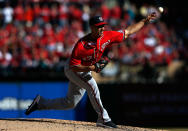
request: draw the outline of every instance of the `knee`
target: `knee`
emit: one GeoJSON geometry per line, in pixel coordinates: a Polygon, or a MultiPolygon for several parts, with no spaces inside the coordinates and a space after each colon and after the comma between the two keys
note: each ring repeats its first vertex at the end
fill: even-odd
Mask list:
{"type": "Polygon", "coordinates": [[[69,102],[68,106],[69,104],[69,109],[72,109],[76,107],[77,103],[73,101],[69,101],[69,102]]]}

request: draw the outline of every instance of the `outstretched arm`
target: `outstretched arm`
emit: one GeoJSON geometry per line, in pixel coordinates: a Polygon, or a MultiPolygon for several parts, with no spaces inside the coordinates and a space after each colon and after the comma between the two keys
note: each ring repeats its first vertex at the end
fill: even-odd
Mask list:
{"type": "Polygon", "coordinates": [[[151,20],[152,20],[156,19],[157,15],[156,17],[156,13],[153,13],[149,15],[144,19],[143,19],[137,23],[129,26],[125,31],[126,37],[129,35],[130,35],[138,31],[147,23],[151,20]]]}

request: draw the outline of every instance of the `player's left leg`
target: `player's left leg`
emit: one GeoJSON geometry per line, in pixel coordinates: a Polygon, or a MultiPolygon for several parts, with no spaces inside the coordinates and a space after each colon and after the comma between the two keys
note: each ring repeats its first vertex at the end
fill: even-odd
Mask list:
{"type": "Polygon", "coordinates": [[[48,110],[52,109],[57,110],[66,110],[75,108],[76,106],[83,96],[85,92],[85,89],[83,88],[81,88],[76,85],[70,81],[69,84],[68,92],[66,97],[62,98],[48,99],[44,99],[42,96],[39,102],[39,109],[42,110],[48,110]]]}
{"type": "Polygon", "coordinates": [[[81,88],[75,85],[74,83],[70,82],[69,81],[69,86],[67,96],[63,98],[50,99],[46,99],[39,95],[36,96],[36,97],[26,111],[25,114],[28,115],[32,112],[38,110],[51,110],[49,109],[58,110],[66,110],[74,108],[76,106],[83,96],[85,92],[85,89],[83,88],[81,88]]]}

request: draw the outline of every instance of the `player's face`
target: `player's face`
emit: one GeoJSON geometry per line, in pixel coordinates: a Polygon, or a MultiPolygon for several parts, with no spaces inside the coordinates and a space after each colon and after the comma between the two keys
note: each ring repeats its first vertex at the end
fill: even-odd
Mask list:
{"type": "Polygon", "coordinates": [[[105,28],[104,29],[104,25],[100,25],[102,26],[92,26],[91,28],[92,32],[95,36],[100,37],[102,35],[105,28]]]}

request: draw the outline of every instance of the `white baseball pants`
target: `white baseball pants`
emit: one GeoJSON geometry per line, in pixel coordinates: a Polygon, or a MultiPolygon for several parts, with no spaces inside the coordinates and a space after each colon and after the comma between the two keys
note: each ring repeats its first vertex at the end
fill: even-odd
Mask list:
{"type": "Polygon", "coordinates": [[[94,78],[91,76],[91,72],[74,72],[70,69],[69,68],[69,60],[67,60],[64,70],[65,74],[69,80],[69,86],[67,96],[64,98],[50,99],[46,99],[42,97],[41,98],[39,102],[39,106],[40,110],[47,109],[65,110],[74,108],[76,106],[83,96],[86,90],[90,100],[93,107],[97,113],[98,114],[98,118],[97,122],[106,122],[111,121],[111,120],[107,112],[104,108],[101,101],[100,97],[100,93],[96,82],[94,78]]]}

